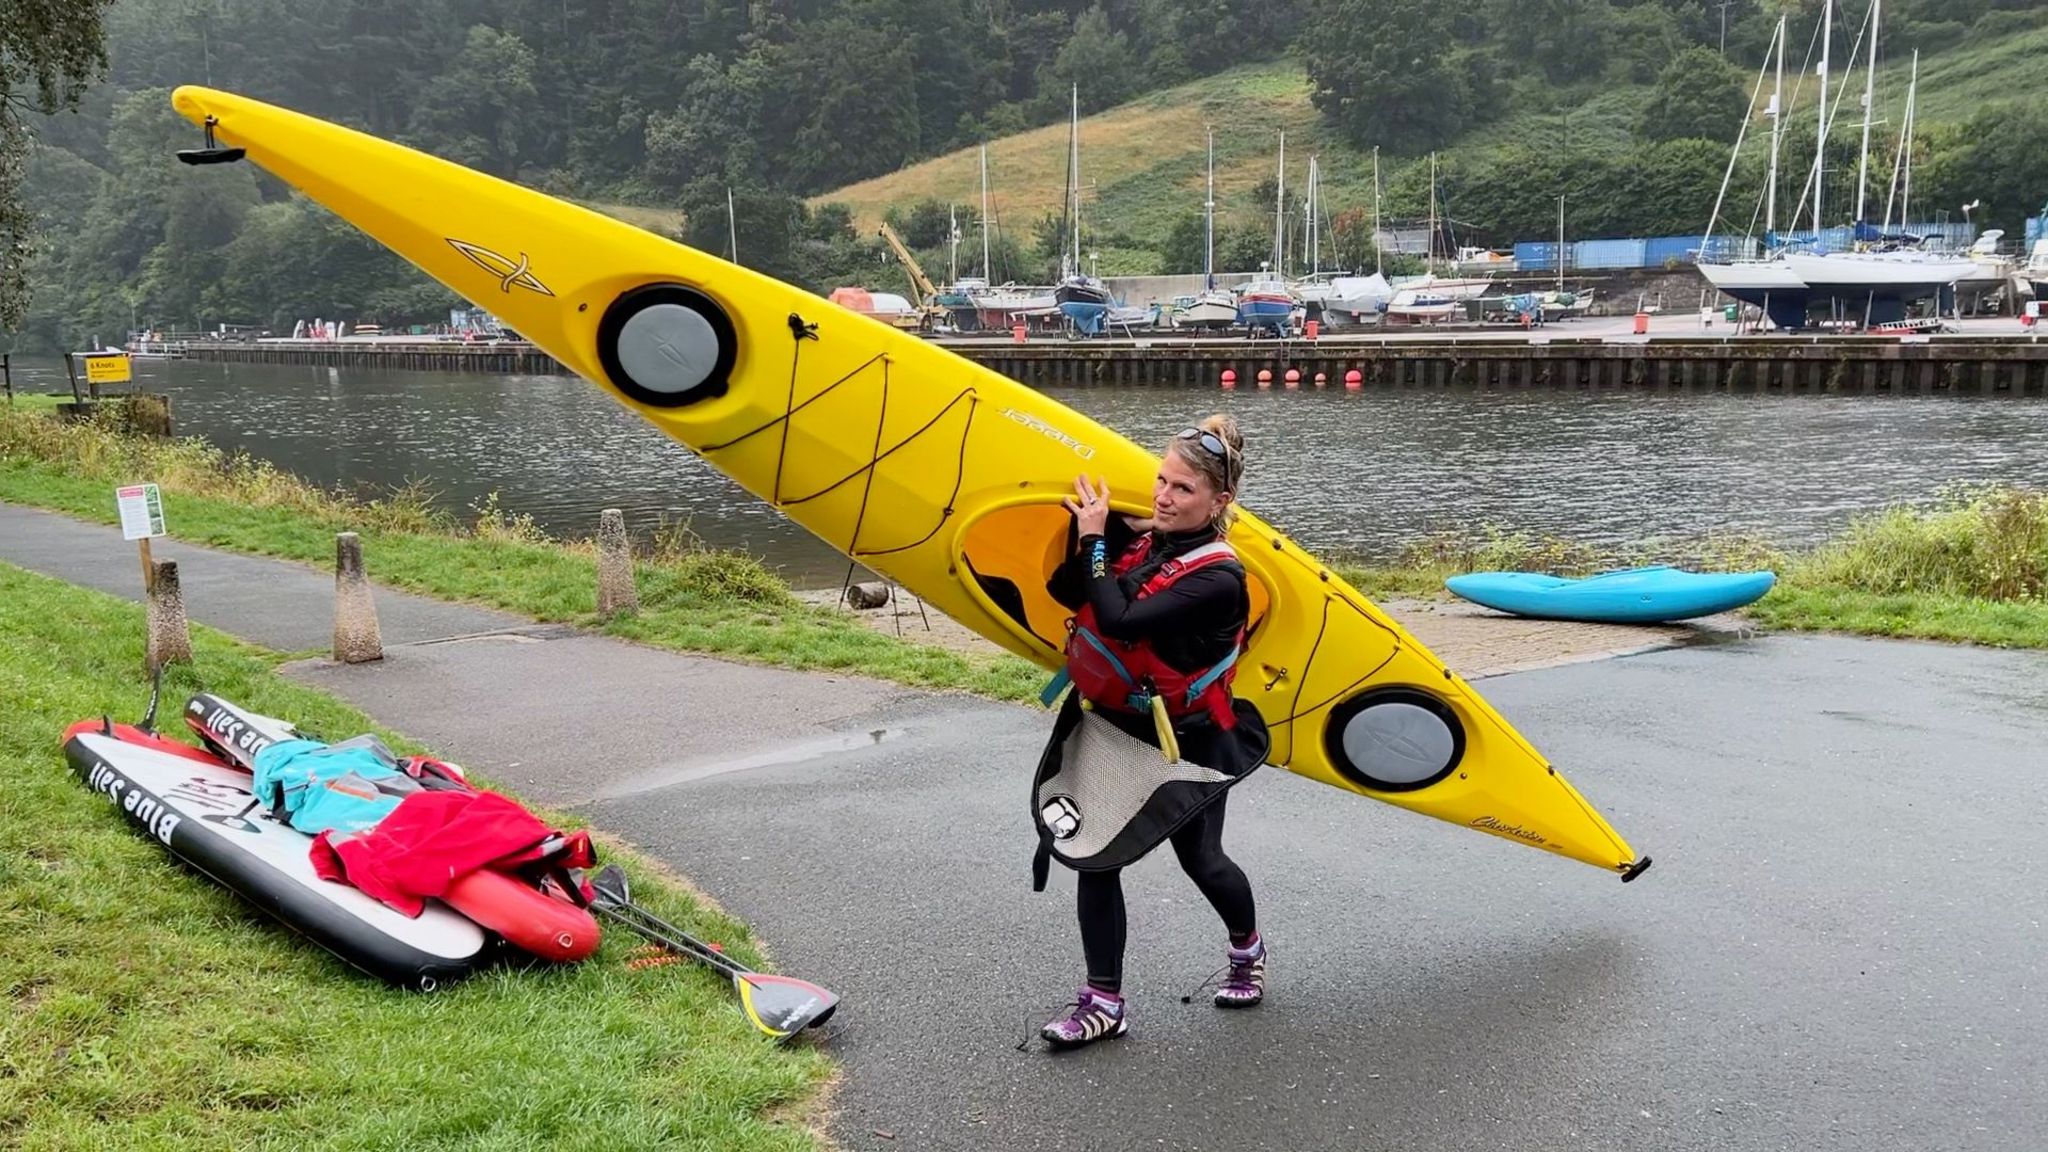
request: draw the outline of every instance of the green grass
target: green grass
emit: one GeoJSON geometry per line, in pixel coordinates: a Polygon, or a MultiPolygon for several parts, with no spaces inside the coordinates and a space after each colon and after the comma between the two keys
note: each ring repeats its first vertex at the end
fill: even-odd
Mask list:
{"type": "MultiPolygon", "coordinates": [[[[146,475],[162,485],[168,521],[180,539],[319,565],[331,565],[335,531],[360,532],[369,569],[377,581],[444,599],[483,604],[542,620],[565,622],[649,645],[799,669],[869,675],[927,689],[958,690],[1018,703],[1034,699],[1044,675],[1034,664],[1006,654],[965,654],[891,637],[839,612],[799,603],[784,584],[750,556],[699,548],[685,534],[665,533],[637,564],[640,615],[603,621],[595,613],[595,551],[588,541],[547,541],[523,518],[506,516],[488,502],[470,525],[459,525],[428,509],[422,493],[402,491],[369,503],[311,487],[263,463],[226,456],[198,441],[159,442],[124,436],[92,423],[61,424],[35,412],[0,410],[0,499],[50,508],[106,523],[115,521],[108,488],[146,475]]],[[[1337,564],[1342,576],[1378,600],[1441,597],[1445,576],[1474,570],[1532,570],[1574,575],[1649,563],[1672,563],[1700,570],[1775,570],[1780,585],[1749,614],[1772,627],[1928,638],[2004,646],[2048,647],[2048,494],[2015,489],[1948,491],[1928,507],[1900,507],[1860,518],[1842,535],[1810,553],[1787,554],[1749,536],[1644,541],[1624,549],[1497,530],[1424,536],[1391,558],[1337,564]]]]}
{"type": "Polygon", "coordinates": [[[71,398],[67,395],[61,395],[17,392],[10,401],[0,401],[0,407],[10,407],[19,412],[54,412],[60,403],[70,402],[71,398]]]}
{"type": "Polygon", "coordinates": [[[36,414],[0,411],[0,499],[39,506],[106,523],[116,522],[110,486],[146,477],[161,485],[167,523],[177,539],[324,566],[332,566],[336,531],[356,531],[362,536],[366,567],[377,582],[437,597],[499,608],[544,621],[564,622],[656,646],[799,669],[859,673],[922,688],[963,690],[1006,700],[1032,700],[1044,675],[1031,663],[1010,655],[967,655],[899,640],[843,613],[801,603],[760,562],[739,554],[705,549],[672,537],[636,565],[641,614],[607,621],[596,616],[596,552],[591,542],[546,540],[525,518],[504,516],[488,503],[471,525],[458,525],[428,510],[422,493],[402,492],[369,502],[314,488],[262,462],[226,456],[200,441],[157,442],[121,435],[93,423],[60,424],[36,414]]]}
{"type": "Polygon", "coordinates": [[[1952,488],[1925,505],[1896,506],[1855,518],[1844,532],[1809,552],[1785,553],[1756,538],[1738,536],[1692,541],[1648,541],[1624,548],[1599,547],[1563,538],[1489,531],[1475,535],[1448,533],[1419,539],[1387,563],[1336,565],[1340,575],[1370,596],[1388,599],[1443,597],[1445,578],[1461,572],[1496,570],[1542,571],[1568,577],[1623,567],[1665,562],[1699,571],[1773,570],[1780,576],[1772,592],[1744,612],[1766,627],[1951,641],[2002,647],[2048,648],[2048,492],[1993,486],[1952,488]]]}
{"type": "Polygon", "coordinates": [[[1794,630],[1838,632],[1866,636],[1926,639],[2010,648],[2048,648],[2048,606],[2039,601],[2017,602],[1919,592],[1887,594],[1829,586],[1804,586],[1796,583],[1781,585],[1745,613],[1764,626],[1794,630]]]}
{"type": "MultiPolygon", "coordinates": [[[[1966,121],[1987,105],[2033,99],[2048,87],[2048,29],[2038,9],[2027,13],[2014,11],[1997,14],[2018,23],[2032,23],[2034,27],[2008,32],[1988,30],[1946,50],[1921,56],[1916,116],[1924,124],[1966,121]]],[[[1910,74],[1912,45],[1882,43],[1878,85],[1893,109],[1901,106],[1910,74]]],[[[1896,118],[1888,130],[1897,133],[1896,118]]]]}
{"type": "MultiPolygon", "coordinates": [[[[0,694],[8,703],[0,734],[0,981],[9,1002],[0,1029],[0,1143],[11,1148],[578,1148],[810,1149],[818,1144],[802,1117],[833,1073],[829,1060],[812,1047],[777,1048],[749,1029],[723,980],[697,967],[626,968],[635,940],[613,932],[594,958],[574,967],[494,970],[427,996],[396,991],[360,975],[172,859],[72,776],[59,749],[62,730],[80,718],[137,718],[145,702],[142,607],[0,564],[0,694]]],[[[173,666],[165,681],[166,711],[174,726],[185,695],[202,688],[337,737],[372,729],[358,712],[274,674],[276,656],[195,627],[193,666],[173,666]]],[[[742,926],[699,905],[629,857],[645,902],[744,957],[758,958],[742,926]]]]}
{"type": "MultiPolygon", "coordinates": [[[[1215,128],[1219,215],[1232,221],[1270,227],[1272,204],[1253,200],[1252,189],[1275,172],[1277,135],[1286,131],[1290,182],[1303,176],[1308,155],[1319,155],[1326,203],[1338,210],[1371,207],[1372,157],[1334,134],[1309,102],[1310,85],[1299,63],[1279,61],[1242,67],[1149,94],[1081,120],[1081,147],[1086,221],[1141,247],[1102,257],[1104,274],[1144,274],[1156,271],[1153,255],[1177,220],[1199,214],[1203,197],[1205,124],[1215,128]]],[[[1955,45],[1922,57],[1917,112],[1922,125],[1964,121],[1988,104],[2020,100],[2048,88],[2048,26],[2012,31],[1988,26],[1955,45]]],[[[989,146],[991,188],[1000,221],[1021,237],[1032,221],[1060,209],[1066,181],[1067,125],[1061,122],[992,141],[989,146]]],[[[850,205],[863,232],[871,231],[888,207],[930,198],[966,205],[980,202],[978,151],[970,148],[818,195],[811,202],[850,205]]],[[[1566,118],[1546,100],[1510,99],[1441,151],[1444,164],[1482,167],[1507,146],[1562,142],[1566,118]]],[[[1573,150],[1616,151],[1630,146],[1633,121],[1652,90],[1646,85],[1603,83],[1570,97],[1569,141],[1573,150]]],[[[1422,215],[1425,160],[1383,160],[1384,210],[1390,215],[1422,215]]],[[[1907,83],[1911,45],[1886,44],[1878,82],[1885,109],[1901,107],[1907,83]]],[[[2023,25],[2025,13],[2002,14],[2023,25]]]]}

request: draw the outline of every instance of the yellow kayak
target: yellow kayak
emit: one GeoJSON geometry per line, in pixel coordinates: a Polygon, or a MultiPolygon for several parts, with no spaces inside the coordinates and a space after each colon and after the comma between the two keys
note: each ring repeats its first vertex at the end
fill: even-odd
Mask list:
{"type": "MultiPolygon", "coordinates": [[[[173,95],[177,111],[217,134],[222,146],[194,162],[227,160],[230,145],[484,309],[848,556],[899,583],[979,634],[1051,669],[1060,667],[1068,615],[1043,589],[1064,548],[1068,516],[1059,503],[1080,471],[1106,477],[1120,511],[1146,516],[1158,457],[1112,430],[990,370],[807,292],[605,216],[370,136],[232,94],[185,86],[173,95]]],[[[1271,763],[1333,786],[1632,877],[1648,863],[1481,697],[1365,597],[1249,511],[1229,537],[1252,580],[1253,625],[1235,685],[1272,727],[1271,763]]]]}

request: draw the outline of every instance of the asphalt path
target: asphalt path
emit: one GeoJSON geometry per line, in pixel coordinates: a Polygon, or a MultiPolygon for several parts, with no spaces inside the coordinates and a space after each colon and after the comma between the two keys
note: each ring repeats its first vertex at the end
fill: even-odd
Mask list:
{"type": "Polygon", "coordinates": [[[1500,677],[1481,686],[1656,865],[1634,884],[1268,769],[1232,794],[1226,845],[1252,876],[1273,954],[1269,1002],[1249,1013],[1178,1001],[1221,963],[1224,939],[1212,914],[1164,851],[1130,872],[1129,1036],[1064,1056],[1014,1048],[1080,981],[1070,873],[1031,893],[1025,788],[1046,720],[1025,710],[941,702],[888,717],[904,736],[814,760],[724,774],[589,807],[591,817],[680,866],[772,941],[781,965],[846,995],[832,1050],[847,1063],[833,1132],[846,1148],[1301,1149],[2037,1149],[2048,1126],[2048,1006],[2042,995],[2048,660],[2036,655],[1821,637],[1775,637],[1500,677]]]}
{"type": "MultiPolygon", "coordinates": [[[[1636,883],[1266,769],[1232,792],[1226,845],[1251,874],[1273,955],[1268,1003],[1247,1013],[1178,1002],[1222,963],[1224,939],[1214,916],[1164,851],[1129,871],[1131,1035],[1067,1055],[1017,1049],[1082,977],[1070,874],[1057,867],[1047,893],[1030,892],[1027,781],[1050,720],[1044,712],[860,680],[740,667],[378,591],[388,658],[370,666],[304,660],[285,669],[527,795],[586,812],[600,829],[654,852],[756,928],[781,966],[845,995],[827,1045],[846,1065],[831,1130],[846,1149],[1216,1149],[2037,1150],[2048,1127],[2048,1001],[2043,995],[2048,745],[2048,656],[1910,643],[1777,635],[1489,678],[1478,686],[1656,865],[1636,883]]],[[[192,615],[283,650],[322,646],[331,621],[332,576],[296,565],[165,544],[178,556],[192,615]]],[[[0,505],[0,559],[134,596],[140,575],[118,531],[0,505]]]]}

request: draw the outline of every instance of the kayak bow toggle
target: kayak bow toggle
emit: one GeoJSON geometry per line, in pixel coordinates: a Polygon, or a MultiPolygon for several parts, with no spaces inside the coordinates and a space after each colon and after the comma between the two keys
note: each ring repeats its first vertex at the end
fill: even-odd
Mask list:
{"type": "Polygon", "coordinates": [[[181,162],[191,165],[208,165],[234,162],[245,158],[244,148],[222,146],[215,140],[214,129],[218,119],[209,114],[203,123],[205,143],[203,148],[177,151],[176,155],[181,162]]]}

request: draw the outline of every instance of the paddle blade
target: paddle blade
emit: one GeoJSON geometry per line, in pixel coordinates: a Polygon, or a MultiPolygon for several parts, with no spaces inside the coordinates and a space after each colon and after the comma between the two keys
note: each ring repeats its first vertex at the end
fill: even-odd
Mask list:
{"type": "Polygon", "coordinates": [[[817,985],[791,977],[758,973],[749,973],[735,977],[744,1010],[750,1021],[763,1032],[780,1040],[785,1040],[806,1028],[823,1024],[836,1010],[838,996],[817,985]]]}
{"type": "Polygon", "coordinates": [[[616,905],[627,905],[631,904],[629,884],[626,875],[616,864],[606,864],[590,881],[592,889],[600,899],[616,905]]]}

